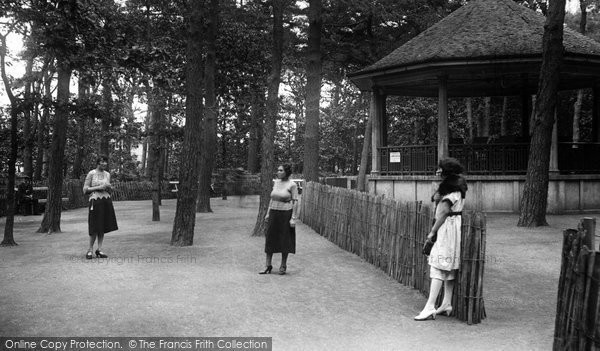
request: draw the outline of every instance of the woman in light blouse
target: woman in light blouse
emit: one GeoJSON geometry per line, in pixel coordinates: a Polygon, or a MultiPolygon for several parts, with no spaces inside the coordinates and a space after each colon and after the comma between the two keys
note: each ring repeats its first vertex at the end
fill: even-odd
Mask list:
{"type": "Polygon", "coordinates": [[[289,179],[292,172],[291,165],[285,165],[278,166],[277,175],[278,180],[275,180],[267,213],[264,219],[269,222],[265,240],[266,269],[258,274],[269,274],[272,269],[272,259],[273,253],[282,253],[281,265],[279,269],[279,274],[282,275],[286,274],[287,264],[287,258],[289,253],[295,253],[295,228],[297,212],[297,205],[298,194],[297,185],[289,179]]]}
{"type": "Polygon", "coordinates": [[[89,201],[88,227],[89,235],[89,248],[85,258],[93,259],[93,246],[97,237],[98,241],[98,247],[95,253],[97,257],[102,258],[108,257],[101,251],[104,234],[118,229],[116,218],[110,194],[112,187],[110,183],[110,173],[105,170],[108,168],[108,158],[105,156],[99,156],[96,161],[97,167],[88,173],[85,180],[83,190],[84,194],[90,194],[89,201]]]}

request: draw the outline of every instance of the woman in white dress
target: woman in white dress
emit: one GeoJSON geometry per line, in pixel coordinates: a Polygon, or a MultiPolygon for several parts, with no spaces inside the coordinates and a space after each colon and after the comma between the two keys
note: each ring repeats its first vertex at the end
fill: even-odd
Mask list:
{"type": "Polygon", "coordinates": [[[85,258],[93,259],[93,246],[97,237],[98,241],[98,247],[95,253],[98,258],[105,258],[108,256],[102,252],[102,247],[104,234],[118,229],[116,218],[110,194],[112,187],[110,183],[110,173],[106,171],[108,167],[108,157],[100,155],[97,159],[97,167],[89,172],[86,177],[83,188],[84,194],[90,194],[89,201],[88,227],[89,237],[89,248],[85,258]]]}
{"type": "Polygon", "coordinates": [[[437,204],[435,212],[435,222],[427,238],[428,242],[435,241],[431,250],[428,260],[430,267],[430,274],[431,282],[428,300],[423,310],[414,319],[419,321],[431,318],[435,319],[435,315],[444,313],[448,315],[452,312],[452,294],[454,286],[455,273],[460,265],[461,229],[462,223],[461,213],[463,209],[467,187],[466,180],[461,176],[464,167],[455,159],[447,158],[439,161],[438,172],[443,179],[434,197],[437,204]],[[435,303],[443,284],[444,286],[444,295],[442,304],[436,309],[435,303]]]}

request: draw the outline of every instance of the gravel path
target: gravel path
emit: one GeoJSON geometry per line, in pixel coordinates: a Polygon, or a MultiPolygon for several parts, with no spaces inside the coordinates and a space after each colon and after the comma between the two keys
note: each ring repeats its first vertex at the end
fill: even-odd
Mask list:
{"type": "MultiPolygon", "coordinates": [[[[263,238],[249,237],[257,214],[255,201],[245,203],[231,196],[229,200],[213,199],[213,214],[198,214],[194,246],[182,248],[169,247],[175,200],[166,200],[161,208],[161,222],[151,222],[151,202],[115,202],[120,231],[106,235],[103,249],[111,257],[104,259],[84,260],[87,244],[87,209],[65,211],[62,216],[62,233],[48,235],[35,233],[42,216],[16,217],[15,238],[19,246],[0,249],[0,336],[271,336],[274,350],[395,350],[416,349],[439,350],[551,350],[563,229],[576,226],[582,215],[549,216],[550,227],[531,229],[516,228],[516,215],[489,215],[486,271],[484,296],[488,318],[478,325],[469,326],[453,318],[439,317],[434,321],[416,322],[412,320],[426,300],[417,291],[401,285],[355,255],[343,251],[300,223],[297,230],[297,254],[290,256],[287,276],[255,274],[264,266],[263,238]]],[[[276,255],[274,272],[278,267],[280,257],[276,255]]]]}

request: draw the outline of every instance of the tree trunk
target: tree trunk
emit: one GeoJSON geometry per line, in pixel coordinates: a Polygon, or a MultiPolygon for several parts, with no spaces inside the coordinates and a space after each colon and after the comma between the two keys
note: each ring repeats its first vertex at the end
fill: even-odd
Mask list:
{"type": "Polygon", "coordinates": [[[10,138],[11,148],[8,166],[8,179],[6,191],[7,210],[4,234],[3,239],[0,246],[13,246],[17,245],[14,239],[14,235],[13,231],[14,227],[15,201],[15,194],[14,190],[15,186],[16,164],[18,149],[17,131],[18,129],[18,102],[12,91],[8,77],[6,73],[6,64],[5,60],[6,56],[6,36],[0,36],[0,71],[6,92],[11,103],[10,134],[10,138]]]}
{"type": "Polygon", "coordinates": [[[210,190],[215,156],[217,137],[216,133],[217,125],[218,108],[216,98],[215,77],[217,69],[216,66],[216,48],[219,5],[217,0],[210,0],[210,13],[206,36],[207,48],[206,52],[205,77],[205,115],[204,126],[203,151],[200,162],[200,174],[198,196],[196,211],[203,213],[213,212],[210,206],[210,190]]]}
{"type": "Polygon", "coordinates": [[[479,115],[477,126],[477,137],[489,137],[489,127],[491,104],[491,97],[484,97],[484,113],[479,115]]]}
{"type": "Polygon", "coordinates": [[[66,143],[69,112],[69,88],[71,73],[71,69],[68,62],[58,62],[58,68],[57,95],[57,103],[52,137],[51,156],[49,168],[48,192],[45,212],[40,227],[37,232],[42,233],[46,233],[61,232],[60,224],[62,205],[61,206],[64,156],[66,143]]]}
{"type": "Polygon", "coordinates": [[[110,155],[109,143],[110,141],[110,130],[112,115],[113,106],[112,93],[112,85],[109,77],[105,77],[103,81],[103,86],[102,95],[104,107],[104,111],[101,122],[100,154],[109,157],[110,155]]]}
{"type": "MultiPolygon", "coordinates": [[[[48,130],[47,129],[47,124],[50,113],[50,108],[49,104],[44,104],[42,114],[41,114],[37,132],[37,150],[36,165],[34,179],[39,181],[45,173],[47,154],[47,147],[46,143],[48,130]]],[[[50,69],[43,74],[44,79],[44,101],[50,102],[52,98],[52,92],[51,88],[52,78],[54,74],[53,70],[50,69]]]]}
{"type": "Polygon", "coordinates": [[[252,105],[250,132],[249,140],[247,168],[250,173],[257,173],[259,170],[260,136],[261,135],[260,131],[262,127],[263,122],[265,98],[263,87],[257,87],[254,91],[252,105]]]}
{"type": "Polygon", "coordinates": [[[156,178],[156,185],[158,189],[157,193],[158,195],[158,205],[162,207],[162,181],[164,178],[166,167],[165,165],[166,161],[166,138],[164,134],[164,130],[163,123],[164,116],[163,114],[164,110],[162,110],[160,116],[161,125],[160,129],[159,140],[159,150],[157,166],[158,170],[157,169],[158,174],[156,178]]]}
{"type": "Polygon", "coordinates": [[[537,107],[536,103],[537,99],[537,96],[536,95],[532,95],[531,98],[532,104],[531,102],[532,110],[530,115],[529,128],[529,135],[530,137],[533,133],[534,128],[534,124],[536,116],[537,110],[536,112],[537,107]]]}
{"type": "Polygon", "coordinates": [[[322,7],[321,0],[309,0],[308,19],[309,23],[308,34],[307,76],[306,91],[306,125],[304,141],[304,176],[307,181],[313,181],[318,182],[319,178],[319,134],[321,79],[321,74],[322,66],[320,45],[321,47],[322,7]]]}
{"type": "Polygon", "coordinates": [[[563,57],[563,28],[565,12],[565,0],[551,1],[547,19],[544,26],[543,47],[543,56],[540,79],[536,102],[536,112],[529,154],[527,173],[520,205],[520,217],[517,226],[538,226],[547,225],[546,218],[547,200],[549,176],[549,167],[552,132],[555,116],[555,112],[559,80],[559,72],[563,57]]]}
{"type": "Polygon", "coordinates": [[[150,116],[149,150],[147,172],[150,175],[152,183],[152,221],[160,221],[160,185],[161,181],[160,177],[161,159],[161,143],[162,119],[163,105],[162,107],[163,98],[157,87],[149,89],[151,92],[148,101],[148,109],[150,116]]]}
{"type": "Polygon", "coordinates": [[[147,135],[144,137],[142,145],[142,151],[141,170],[140,174],[143,176],[148,177],[147,168],[148,143],[150,127],[149,119],[150,113],[148,109],[144,122],[144,124],[145,130],[147,135]]]}
{"type": "Polygon", "coordinates": [[[188,22],[187,54],[186,77],[186,119],[184,129],[184,139],[180,165],[179,188],[177,195],[177,202],[171,241],[172,246],[189,246],[193,244],[196,213],[195,211],[198,188],[198,177],[199,155],[201,151],[201,141],[202,129],[203,109],[202,94],[203,67],[202,56],[203,52],[202,41],[202,22],[204,4],[200,1],[191,1],[188,22]]]}
{"type": "Polygon", "coordinates": [[[351,175],[356,175],[357,173],[358,161],[358,129],[356,125],[353,128],[353,149],[352,154],[351,175]]]}
{"type": "Polygon", "coordinates": [[[78,83],[78,111],[76,153],[72,171],[72,179],[80,179],[83,169],[83,160],[85,156],[84,151],[85,151],[87,124],[87,115],[85,112],[88,101],[87,91],[88,93],[88,86],[82,73],[80,73],[78,83]]]}
{"type": "Polygon", "coordinates": [[[284,10],[287,0],[273,0],[273,16],[272,47],[272,62],[271,71],[268,81],[268,92],[265,121],[263,128],[261,171],[261,192],[259,208],[257,219],[252,236],[264,236],[266,232],[266,224],[264,218],[267,212],[270,199],[270,193],[273,187],[274,151],[274,144],[276,128],[276,123],[278,115],[278,94],[281,77],[282,60],[283,52],[283,16],[284,10]]]}
{"type": "Polygon", "coordinates": [[[24,142],[23,155],[23,166],[25,175],[32,177],[33,175],[33,155],[32,151],[33,141],[33,134],[31,124],[33,106],[32,91],[32,84],[33,78],[32,71],[34,58],[31,54],[27,59],[26,67],[25,80],[24,102],[23,111],[24,122],[23,125],[23,138],[24,142]]]}
{"type": "Polygon", "coordinates": [[[580,6],[580,24],[579,29],[581,34],[586,35],[587,17],[587,10],[588,0],[579,0],[580,6]]]}
{"type": "Polygon", "coordinates": [[[472,98],[468,97],[465,101],[466,105],[467,122],[468,128],[468,133],[469,143],[473,143],[474,138],[475,134],[473,119],[472,106],[472,98]]]}
{"type": "Polygon", "coordinates": [[[418,145],[422,139],[420,137],[420,133],[422,126],[422,122],[420,118],[418,117],[416,118],[415,119],[413,125],[413,139],[412,141],[414,145],[418,145]]]}
{"type": "MultiPolygon", "coordinates": [[[[373,113],[368,117],[365,129],[365,134],[363,140],[363,145],[362,149],[360,166],[357,181],[357,189],[362,192],[366,191],[366,174],[368,165],[369,155],[369,151],[371,147],[372,131],[372,119],[373,113]]],[[[369,101],[371,100],[369,97],[369,101]]]]}
{"type": "MultiPolygon", "coordinates": [[[[14,246],[18,244],[14,240],[13,230],[14,226],[15,204],[15,192],[14,190],[15,186],[16,164],[18,149],[17,131],[18,117],[18,110],[16,104],[11,107],[11,129],[10,133],[11,137],[11,150],[8,167],[8,179],[6,191],[7,210],[5,227],[3,239],[0,246],[14,246]]],[[[4,84],[8,91],[9,88],[7,84],[4,84]]]]}

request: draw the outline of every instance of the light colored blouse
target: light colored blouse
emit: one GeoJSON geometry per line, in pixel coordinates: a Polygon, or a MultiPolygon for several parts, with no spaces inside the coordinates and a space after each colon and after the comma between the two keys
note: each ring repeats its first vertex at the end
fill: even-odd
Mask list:
{"type": "MultiPolygon", "coordinates": [[[[429,258],[429,264],[434,267],[441,270],[448,271],[460,268],[461,229],[462,225],[462,219],[461,215],[447,216],[444,222],[439,228],[437,232],[437,239],[431,251],[429,258]]],[[[446,195],[441,198],[440,203],[447,202],[450,206],[450,211],[455,212],[460,212],[463,210],[465,199],[463,199],[461,193],[457,191],[446,195]]],[[[436,209],[436,219],[441,217],[441,206],[438,205],[436,209]]]]}
{"type": "Polygon", "coordinates": [[[274,183],[273,189],[270,195],[271,199],[269,207],[270,209],[279,210],[289,210],[293,209],[293,204],[298,198],[298,192],[296,183],[290,180],[284,181],[277,179],[274,183]]]}
{"type": "MultiPolygon", "coordinates": [[[[106,171],[99,171],[95,169],[90,171],[87,175],[84,183],[84,187],[96,187],[101,185],[110,184],[110,173],[106,171]]],[[[106,191],[102,190],[103,191],[93,191],[89,198],[90,201],[94,199],[105,198],[110,198],[110,194],[106,191]]]]}

